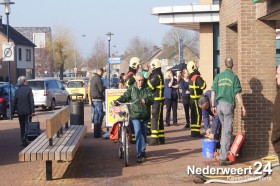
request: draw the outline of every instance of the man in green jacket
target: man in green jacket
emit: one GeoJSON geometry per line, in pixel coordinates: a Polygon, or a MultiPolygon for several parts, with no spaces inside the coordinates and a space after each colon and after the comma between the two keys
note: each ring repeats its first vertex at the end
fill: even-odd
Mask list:
{"type": "Polygon", "coordinates": [[[233,64],[233,60],[230,58],[225,58],[225,65],[226,69],[221,73],[216,76],[213,82],[212,89],[211,99],[212,105],[212,111],[214,115],[218,114],[222,127],[223,132],[221,138],[220,161],[220,165],[222,166],[231,164],[231,162],[227,160],[227,155],[230,149],[230,142],[232,135],[233,125],[234,113],[235,103],[235,99],[237,99],[242,109],[243,116],[247,115],[246,114],[246,110],[244,106],[242,96],[241,94],[242,90],[238,76],[234,74],[232,70],[233,64]],[[217,105],[215,104],[217,100],[217,105]]]}
{"type": "MultiPolygon", "coordinates": [[[[125,93],[121,97],[117,99],[117,102],[123,103],[130,102],[134,102],[134,103],[130,105],[129,110],[130,118],[132,121],[134,129],[136,136],[136,143],[137,163],[141,163],[146,156],[145,152],[146,146],[147,123],[150,116],[149,109],[152,104],[154,99],[153,94],[150,88],[145,84],[144,83],[144,77],[142,73],[137,73],[136,76],[136,83],[130,86],[125,93]]],[[[117,104],[115,101],[115,105],[117,104]]]]}

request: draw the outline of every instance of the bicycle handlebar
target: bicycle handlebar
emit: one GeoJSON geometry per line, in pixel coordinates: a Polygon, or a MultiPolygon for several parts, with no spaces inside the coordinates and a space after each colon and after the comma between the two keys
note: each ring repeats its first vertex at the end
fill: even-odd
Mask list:
{"type": "Polygon", "coordinates": [[[130,105],[134,104],[140,100],[138,99],[133,102],[122,103],[116,100],[115,102],[116,102],[121,105],[130,105]]]}

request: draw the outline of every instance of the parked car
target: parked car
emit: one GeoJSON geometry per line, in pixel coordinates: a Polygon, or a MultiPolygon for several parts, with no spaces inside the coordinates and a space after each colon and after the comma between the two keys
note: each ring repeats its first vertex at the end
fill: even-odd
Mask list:
{"type": "MultiPolygon", "coordinates": [[[[4,84],[0,84],[0,116],[3,118],[10,118],[9,111],[10,106],[9,105],[9,83],[2,83],[4,84]]],[[[15,88],[12,84],[11,86],[11,103],[13,104],[15,92],[15,88]]],[[[15,111],[13,111],[12,116],[13,116],[15,111]]]]}
{"type": "Polygon", "coordinates": [[[42,107],[44,110],[48,108],[53,111],[56,107],[57,106],[61,106],[68,105],[70,101],[70,97],[68,92],[65,88],[60,80],[58,80],[51,78],[47,78],[43,79],[34,79],[28,80],[28,84],[32,89],[34,100],[35,107],[42,107]]]}
{"type": "MultiPolygon", "coordinates": [[[[70,95],[76,93],[78,93],[83,94],[83,98],[84,102],[88,103],[88,80],[84,79],[77,79],[73,80],[70,80],[67,82],[66,89],[69,93],[70,95]]],[[[77,98],[74,96],[71,98],[74,100],[77,98]]],[[[79,100],[79,97],[78,98],[79,100]]]]}

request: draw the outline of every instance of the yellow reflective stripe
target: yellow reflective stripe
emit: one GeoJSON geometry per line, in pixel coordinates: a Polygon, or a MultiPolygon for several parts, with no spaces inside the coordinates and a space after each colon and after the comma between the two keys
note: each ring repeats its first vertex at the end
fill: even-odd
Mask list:
{"type": "Polygon", "coordinates": [[[158,74],[159,80],[160,78],[160,83],[159,87],[162,87],[163,85],[163,88],[159,88],[159,97],[163,97],[163,94],[162,89],[164,88],[164,84],[163,84],[161,76],[158,74]]]}
{"type": "Polygon", "coordinates": [[[127,88],[128,87],[131,85],[128,84],[128,80],[126,83],[127,88]]]}
{"type": "Polygon", "coordinates": [[[164,130],[159,130],[159,134],[160,132],[164,133],[164,130]]]}
{"type": "Polygon", "coordinates": [[[158,134],[158,130],[151,130],[152,133],[154,133],[158,134]]]}
{"type": "Polygon", "coordinates": [[[160,135],[162,134],[157,135],[160,137],[164,137],[164,134],[160,135]]]}
{"type": "Polygon", "coordinates": [[[190,98],[201,98],[203,96],[201,95],[195,95],[197,96],[190,95],[190,98]]]}
{"type": "Polygon", "coordinates": [[[149,79],[147,83],[149,87],[153,90],[154,90],[154,88],[152,84],[151,85],[150,81],[149,79]]]}
{"type": "Polygon", "coordinates": [[[152,133],[151,138],[158,138],[158,135],[153,135],[152,133]]]}
{"type": "Polygon", "coordinates": [[[158,85],[160,86],[156,86],[156,88],[164,88],[166,86],[162,85],[158,85]]]}
{"type": "Polygon", "coordinates": [[[206,87],[206,82],[204,82],[203,86],[201,88],[203,91],[206,87]]]}
{"type": "Polygon", "coordinates": [[[164,97],[155,97],[154,100],[164,100],[164,97]]]}
{"type": "Polygon", "coordinates": [[[200,132],[200,129],[195,129],[191,128],[191,131],[200,132]]]}

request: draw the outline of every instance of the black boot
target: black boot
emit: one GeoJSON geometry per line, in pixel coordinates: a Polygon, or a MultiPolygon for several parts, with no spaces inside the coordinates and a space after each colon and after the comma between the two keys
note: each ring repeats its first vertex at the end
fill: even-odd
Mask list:
{"type": "Polygon", "coordinates": [[[101,125],[100,124],[96,124],[94,127],[94,137],[97,138],[101,137],[101,125]]]}
{"type": "Polygon", "coordinates": [[[154,146],[154,145],[158,145],[159,143],[158,138],[150,138],[149,143],[149,145],[154,146]]]}

